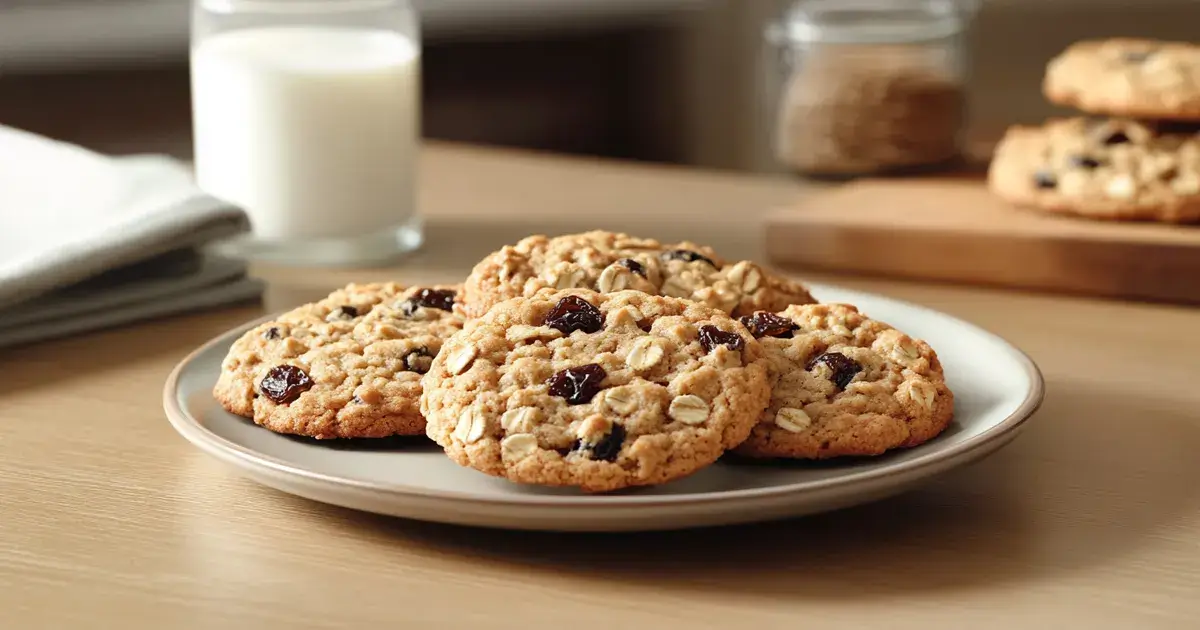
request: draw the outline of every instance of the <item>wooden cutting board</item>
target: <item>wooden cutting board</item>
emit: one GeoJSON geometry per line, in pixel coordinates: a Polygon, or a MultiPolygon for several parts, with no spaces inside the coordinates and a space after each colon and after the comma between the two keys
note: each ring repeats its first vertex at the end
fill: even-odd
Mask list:
{"type": "Polygon", "coordinates": [[[767,254],[775,264],[800,268],[924,280],[944,281],[1119,298],[1200,304],[1200,227],[1103,222],[1055,216],[1017,209],[989,193],[981,177],[967,175],[930,178],[861,180],[811,194],[797,204],[769,213],[766,223],[767,254]]]}

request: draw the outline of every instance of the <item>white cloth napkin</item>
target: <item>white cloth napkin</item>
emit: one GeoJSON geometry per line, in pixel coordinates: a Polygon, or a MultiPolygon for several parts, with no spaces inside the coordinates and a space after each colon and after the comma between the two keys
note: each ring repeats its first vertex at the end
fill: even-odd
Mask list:
{"type": "Polygon", "coordinates": [[[243,211],[201,193],[193,184],[188,168],[172,159],[158,156],[111,157],[0,125],[0,347],[57,337],[261,296],[262,285],[246,277],[244,264],[205,255],[199,250],[206,243],[249,230],[249,222],[243,211]]]}

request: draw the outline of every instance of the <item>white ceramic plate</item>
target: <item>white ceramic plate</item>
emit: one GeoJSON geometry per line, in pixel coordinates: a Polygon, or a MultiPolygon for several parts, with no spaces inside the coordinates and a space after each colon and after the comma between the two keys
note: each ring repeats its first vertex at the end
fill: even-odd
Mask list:
{"type": "Polygon", "coordinates": [[[721,462],[683,479],[662,486],[594,497],[573,490],[523,486],[460,467],[446,458],[438,447],[422,437],[386,440],[366,446],[329,444],[277,435],[224,411],[210,395],[222,361],[232,342],[254,322],[230,331],[191,353],[170,375],[164,391],[166,413],[174,428],[193,444],[267,486],[318,501],[395,516],[458,524],[536,530],[619,531],[683,528],[765,520],[830,510],[893,495],[933,476],[984,457],[1012,440],[1043,399],[1043,380],[1031,359],[998,337],[948,315],[882,297],[826,286],[813,286],[813,294],[824,302],[852,302],[867,314],[930,342],[940,356],[956,399],[956,420],[945,433],[925,445],[872,459],[823,463],[746,464],[721,462]]]}

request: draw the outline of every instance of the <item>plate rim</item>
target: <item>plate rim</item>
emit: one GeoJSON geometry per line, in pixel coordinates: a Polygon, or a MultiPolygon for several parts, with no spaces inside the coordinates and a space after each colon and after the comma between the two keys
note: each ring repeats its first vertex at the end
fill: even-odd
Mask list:
{"type": "MultiPolygon", "coordinates": [[[[589,507],[689,506],[743,500],[767,500],[797,493],[824,492],[876,482],[891,476],[909,476],[946,463],[963,459],[980,450],[986,450],[993,442],[1019,430],[1040,409],[1045,397],[1045,381],[1041,370],[1028,354],[1002,337],[976,324],[913,302],[827,284],[808,283],[815,294],[826,288],[846,295],[864,297],[916,311],[922,316],[951,320],[998,344],[1010,353],[1024,371],[1030,386],[1020,405],[1002,420],[980,433],[948,449],[936,450],[905,461],[821,480],[766,487],[689,493],[677,495],[537,495],[487,496],[474,493],[430,489],[408,485],[386,484],[313,471],[257,451],[227,439],[211,431],[180,406],[177,394],[181,375],[197,358],[225,340],[282,314],[271,313],[225,330],[187,354],[170,372],[163,388],[164,408],[168,420],[176,431],[190,443],[218,459],[233,460],[278,474],[332,486],[419,500],[437,500],[491,507],[529,507],[575,509],[589,507]]],[[[822,303],[854,303],[844,299],[822,303]]]]}

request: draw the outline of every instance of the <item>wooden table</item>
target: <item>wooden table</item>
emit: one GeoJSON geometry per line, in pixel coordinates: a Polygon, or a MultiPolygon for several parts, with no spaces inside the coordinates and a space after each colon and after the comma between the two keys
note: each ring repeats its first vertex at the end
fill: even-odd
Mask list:
{"type": "MultiPolygon", "coordinates": [[[[991,458],[912,493],[860,508],[788,522],[716,530],[640,535],[553,535],[472,530],[370,516],[297,499],[243,480],[178,437],[163,417],[160,388],[171,366],[202,341],[261,312],[262,308],[233,308],[6,351],[0,366],[0,628],[324,628],[347,627],[513,629],[734,628],[1171,628],[1200,626],[1200,310],[843,278],[821,278],[930,305],[988,327],[1028,351],[1044,370],[1049,390],[1044,407],[1017,441],[991,458]]],[[[486,252],[531,231],[557,232],[598,227],[710,242],[731,256],[755,256],[760,245],[757,214],[801,192],[793,182],[440,146],[428,150],[422,203],[431,221],[428,251],[399,269],[313,274],[262,270],[273,282],[268,308],[281,308],[351,279],[453,280],[486,252]]]]}

